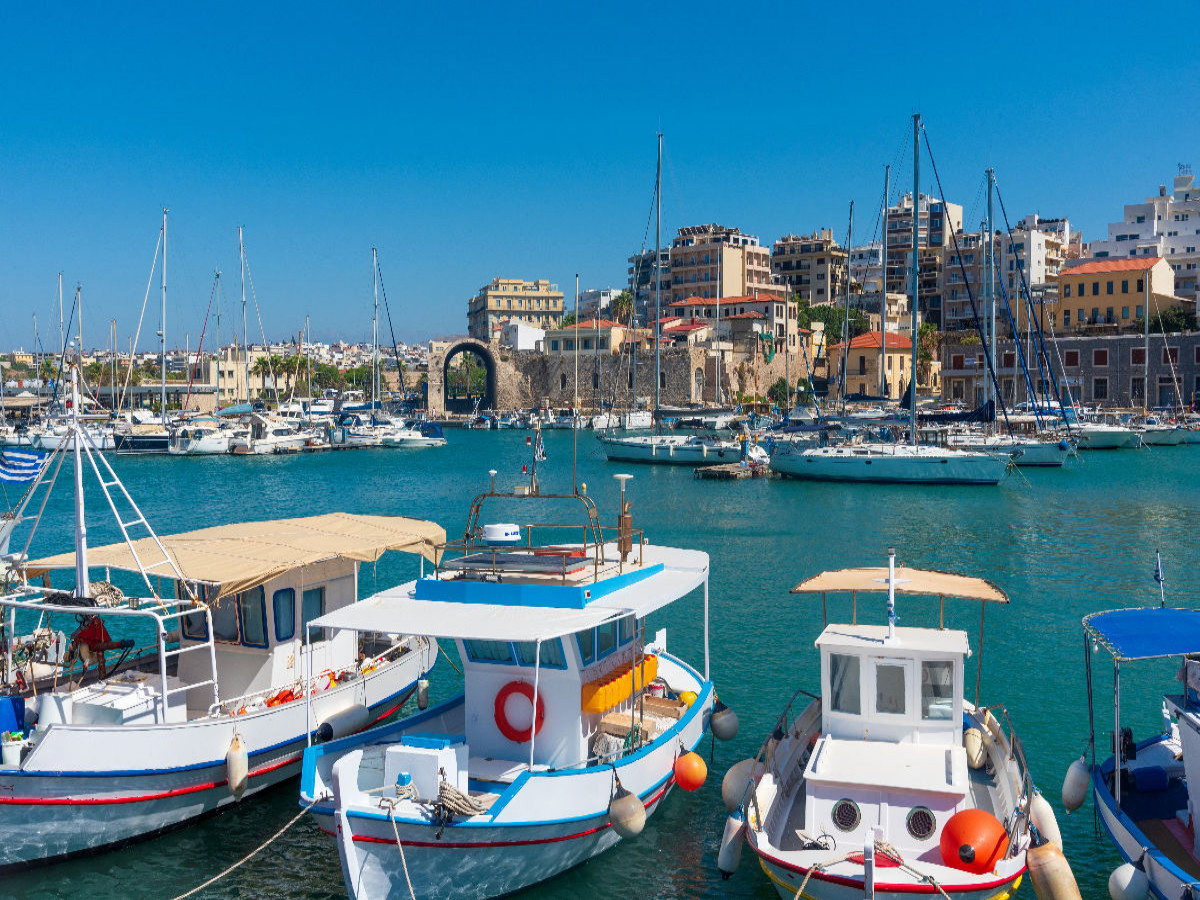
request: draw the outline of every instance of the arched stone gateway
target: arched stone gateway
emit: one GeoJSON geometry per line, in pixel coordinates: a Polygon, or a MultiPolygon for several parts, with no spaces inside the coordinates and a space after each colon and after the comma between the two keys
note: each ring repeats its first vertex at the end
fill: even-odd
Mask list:
{"type": "Polygon", "coordinates": [[[455,358],[465,353],[471,353],[482,361],[486,372],[485,392],[480,407],[486,409],[497,408],[497,361],[492,348],[486,343],[473,339],[462,339],[454,343],[442,354],[435,354],[429,363],[428,408],[439,412],[470,412],[474,404],[473,400],[466,398],[447,399],[445,388],[450,365],[455,358]]]}

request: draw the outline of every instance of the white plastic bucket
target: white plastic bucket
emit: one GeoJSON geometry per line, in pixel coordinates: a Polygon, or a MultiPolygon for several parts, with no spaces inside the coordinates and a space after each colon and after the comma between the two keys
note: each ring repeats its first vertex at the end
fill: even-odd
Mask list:
{"type": "Polygon", "coordinates": [[[21,761],[21,754],[24,741],[10,741],[0,743],[0,760],[4,765],[19,766],[21,761]]]}

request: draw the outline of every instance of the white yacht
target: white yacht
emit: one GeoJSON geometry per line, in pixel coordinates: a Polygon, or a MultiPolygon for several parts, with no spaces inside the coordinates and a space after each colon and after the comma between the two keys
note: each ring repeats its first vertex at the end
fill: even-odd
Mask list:
{"type": "MultiPolygon", "coordinates": [[[[740,461],[743,455],[742,442],[706,435],[648,435],[620,437],[602,433],[596,437],[609,461],[635,462],[680,465],[709,465],[740,461]]],[[[747,451],[748,458],[753,462],[761,464],[769,460],[766,451],[752,442],[747,451]]]]}
{"type": "Polygon", "coordinates": [[[195,420],[177,427],[171,433],[168,451],[170,455],[217,455],[229,453],[231,437],[234,433],[232,429],[224,428],[215,420],[195,420]]]}
{"type": "Polygon", "coordinates": [[[998,484],[1008,474],[1010,460],[1008,454],[899,443],[847,443],[814,448],[803,444],[786,442],[777,445],[771,457],[771,468],[783,476],[809,480],[875,483],[966,484],[998,484]]]}
{"type": "Polygon", "coordinates": [[[248,426],[245,431],[231,438],[229,442],[229,452],[238,455],[259,455],[298,452],[311,443],[320,440],[315,432],[307,429],[299,430],[286,421],[268,417],[259,413],[253,413],[249,418],[248,426]]]}

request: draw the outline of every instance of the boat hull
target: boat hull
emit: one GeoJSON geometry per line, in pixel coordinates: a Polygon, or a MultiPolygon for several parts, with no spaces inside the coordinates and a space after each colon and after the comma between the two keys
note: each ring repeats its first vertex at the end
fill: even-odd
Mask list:
{"type": "Polygon", "coordinates": [[[1143,444],[1147,446],[1176,446],[1185,442],[1186,433],[1183,428],[1173,427],[1165,428],[1147,428],[1139,433],[1143,444]]]}
{"type": "MultiPolygon", "coordinates": [[[[641,797],[650,816],[674,787],[674,762],[679,753],[696,748],[704,737],[715,698],[713,686],[684,663],[664,652],[659,658],[671,674],[671,684],[696,690],[698,697],[682,718],[648,745],[611,765],[521,773],[495,801],[487,813],[444,824],[427,814],[422,822],[399,817],[393,820],[377,802],[363,803],[342,795],[336,759],[322,760],[310,750],[302,780],[301,801],[307,806],[316,787],[316,768],[331,769],[332,797],[325,795],[311,810],[319,826],[336,841],[348,893],[353,900],[378,900],[409,895],[408,879],[415,895],[425,900],[472,898],[477,900],[508,895],[551,878],[613,847],[620,839],[609,822],[608,809],[615,774],[625,788],[641,797]]],[[[417,728],[436,720],[440,707],[385,728],[375,743],[391,743],[407,728],[417,728]]],[[[371,732],[352,740],[361,747],[371,732]]],[[[357,785],[356,768],[346,778],[357,785]]],[[[442,705],[462,704],[462,697],[442,705]]]]}
{"type": "MultiPolygon", "coordinates": [[[[864,888],[862,879],[838,877],[816,872],[809,878],[802,895],[799,890],[809,870],[788,865],[760,854],[759,861],[762,868],[775,887],[780,897],[789,900],[799,896],[813,900],[863,900],[864,888]]],[[[944,894],[931,884],[916,885],[909,882],[890,888],[879,874],[875,883],[873,897],[877,900],[911,900],[915,897],[942,898],[946,896],[954,900],[1006,900],[1015,894],[1023,878],[1023,872],[1007,879],[998,879],[986,885],[958,889],[953,885],[943,886],[944,894]]]]}
{"type": "Polygon", "coordinates": [[[933,453],[916,456],[900,453],[878,452],[871,450],[860,452],[860,448],[851,446],[844,448],[821,448],[774,454],[771,463],[772,469],[784,476],[810,480],[867,483],[904,483],[953,485],[968,484],[995,485],[1007,475],[1009,457],[982,453],[933,453]]]}
{"type": "Polygon", "coordinates": [[[1085,450],[1118,449],[1134,448],[1140,445],[1140,440],[1137,433],[1125,428],[1106,428],[1102,427],[1090,428],[1076,426],[1074,434],[1078,441],[1078,449],[1085,450]]]}
{"type": "Polygon", "coordinates": [[[241,801],[299,774],[308,731],[327,714],[365,696],[372,723],[394,712],[414,690],[416,679],[436,661],[436,643],[431,653],[423,649],[404,655],[394,665],[313,698],[314,717],[310,723],[302,700],[237,717],[224,717],[157,726],[51,726],[21,767],[0,766],[0,870],[18,869],[119,846],[184,824],[237,803],[228,786],[225,754],[236,730],[248,748],[248,785],[241,801]]]}
{"type": "Polygon", "coordinates": [[[730,442],[723,442],[719,444],[689,443],[688,439],[671,436],[657,439],[650,437],[616,438],[603,437],[598,438],[608,459],[614,461],[675,465],[700,465],[739,461],[741,457],[741,448],[730,442]]]}

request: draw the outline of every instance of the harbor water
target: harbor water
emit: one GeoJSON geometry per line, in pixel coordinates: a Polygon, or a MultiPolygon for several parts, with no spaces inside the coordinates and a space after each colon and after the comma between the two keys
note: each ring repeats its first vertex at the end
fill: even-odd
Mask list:
{"type": "MultiPolygon", "coordinates": [[[[1080,618],[1098,609],[1159,603],[1153,553],[1162,550],[1168,604],[1191,606],[1196,602],[1200,489],[1191,481],[1200,467],[1200,446],[1087,453],[1064,469],[1022,470],[997,487],[938,487],[821,484],[775,480],[697,481],[690,468],[612,464],[603,458],[590,431],[578,434],[578,477],[599,507],[602,522],[616,524],[618,486],[612,474],[630,471],[634,522],[652,542],[705,550],[711,557],[711,672],[721,699],[740,714],[738,739],[714,747],[708,782],[698,793],[674,792],[641,836],[523,896],[538,900],[614,894],[642,897],[775,897],[774,890],[746,850],[738,874],[723,882],[715,866],[724,813],[719,782],[727,766],[754,753],[797,687],[820,690],[814,641],[822,627],[821,599],[788,592],[802,578],[830,568],[885,564],[889,545],[906,565],[987,577],[1008,593],[1012,605],[988,607],[984,628],[981,703],[1005,703],[1022,739],[1035,781],[1054,805],[1084,898],[1107,897],[1106,878],[1120,860],[1095,825],[1091,802],[1069,818],[1060,808],[1059,791],[1065,769],[1084,749],[1089,726],[1080,618]]],[[[114,467],[159,533],[170,533],[230,522],[340,511],[405,515],[437,521],[453,538],[461,534],[471,498],[486,488],[491,467],[501,488],[517,485],[530,458],[523,431],[454,432],[446,449],[337,452],[286,457],[115,458],[114,467]]],[[[0,897],[174,898],[222,871],[270,837],[298,812],[295,780],[219,816],[119,851],[0,878],[0,897]]],[[[245,866],[197,895],[204,898],[341,898],[346,896],[334,844],[305,817],[245,866]]],[[[1173,667],[1167,663],[1128,667],[1122,673],[1122,723],[1145,735],[1159,728],[1159,695],[1172,687],[1173,667]]],[[[668,629],[668,647],[699,666],[704,661],[700,591],[651,618],[650,627],[668,629]]],[[[64,473],[30,553],[37,555],[71,549],[70,483],[64,473]]],[[[545,434],[548,458],[540,470],[543,493],[571,491],[573,434],[563,430],[545,434]]],[[[365,595],[416,575],[416,561],[393,554],[360,570],[360,592],[365,595]]],[[[973,697],[981,615],[977,603],[947,601],[946,625],[967,630],[974,654],[967,667],[967,697],[973,697]]],[[[1096,693],[1098,753],[1102,751],[1112,722],[1112,675],[1099,667],[1096,693]]],[[[937,625],[937,601],[900,597],[897,610],[904,625],[937,625]]],[[[100,494],[89,495],[89,538],[94,544],[118,539],[100,494]]],[[[434,699],[457,691],[457,673],[442,661],[432,675],[434,699]]],[[[883,597],[859,598],[859,621],[884,621],[883,597]]],[[[829,598],[831,621],[850,621],[850,598],[829,598]]],[[[1034,896],[1027,883],[1018,896],[1034,896]]]]}

